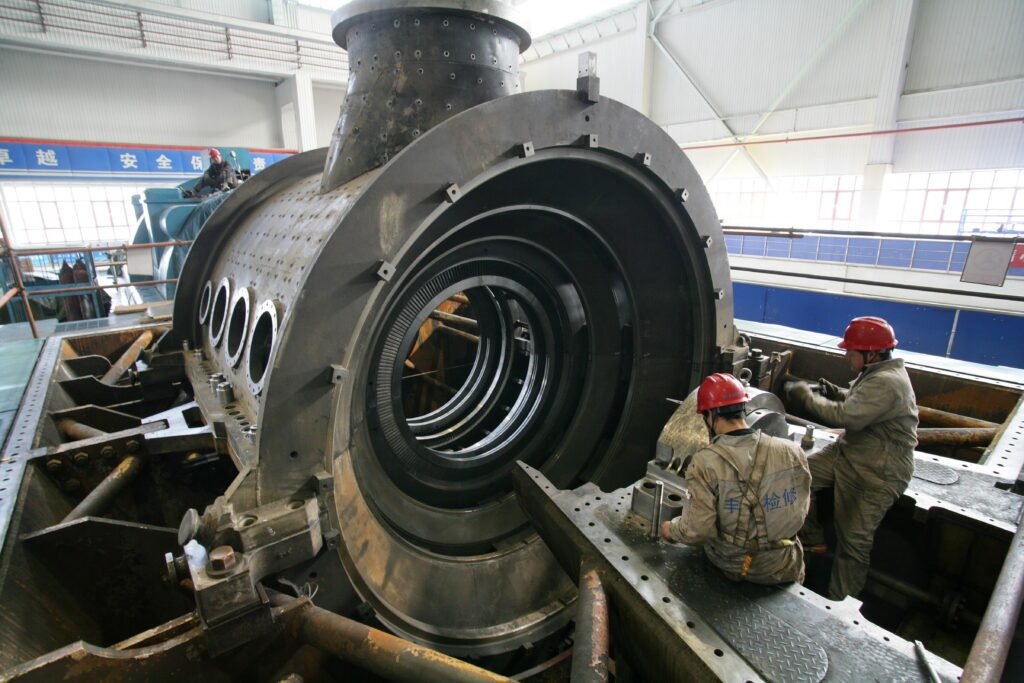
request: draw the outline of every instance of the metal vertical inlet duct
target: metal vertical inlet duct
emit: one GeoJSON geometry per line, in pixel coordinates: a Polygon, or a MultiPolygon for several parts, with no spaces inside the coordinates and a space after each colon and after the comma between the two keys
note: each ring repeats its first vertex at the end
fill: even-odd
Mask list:
{"type": "Polygon", "coordinates": [[[321,188],[326,192],[389,160],[405,146],[438,123],[473,106],[519,91],[518,62],[520,53],[529,47],[530,37],[509,5],[498,1],[439,0],[420,2],[413,0],[355,0],[333,13],[333,38],[338,45],[348,51],[349,79],[346,97],[331,141],[321,188]]]}
{"type": "MultiPolygon", "coordinates": [[[[255,175],[227,198],[203,226],[184,263],[175,302],[174,332],[202,357],[187,359],[194,384],[212,377],[233,389],[234,403],[207,409],[207,420],[224,424],[244,481],[232,486],[229,501],[237,512],[316,493],[328,542],[325,559],[391,632],[453,655],[487,656],[560,636],[575,610],[575,578],[566,576],[521,510],[511,480],[518,461],[536,468],[559,488],[590,482],[609,490],[641,477],[676,398],[684,396],[719,362],[718,350],[735,342],[728,263],[719,221],[697,171],[662,128],[635,110],[588,89],[517,92],[516,59],[530,39],[502,2],[351,2],[335,15],[335,39],[350,51],[351,81],[332,147],[294,155],[255,175]],[[411,357],[428,329],[459,335],[461,376],[444,375],[452,392],[422,407],[406,400],[423,375],[411,357]]],[[[321,581],[319,600],[347,600],[353,593],[321,581]]],[[[564,81],[572,89],[578,75],[570,69],[564,81]]]]}

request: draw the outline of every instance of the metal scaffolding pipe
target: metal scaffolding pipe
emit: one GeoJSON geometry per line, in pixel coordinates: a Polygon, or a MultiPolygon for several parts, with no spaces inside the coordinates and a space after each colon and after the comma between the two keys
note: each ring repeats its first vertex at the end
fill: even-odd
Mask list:
{"type": "Polygon", "coordinates": [[[63,519],[62,523],[73,521],[83,517],[101,514],[135,477],[141,467],[141,459],[136,456],[127,456],[118,465],[103,481],[99,484],[63,519]]]}
{"type": "Polygon", "coordinates": [[[1024,524],[1019,524],[1008,551],[960,679],[961,683],[980,683],[999,680],[1004,669],[1007,656],[1015,634],[1024,595],[1024,524]]]}
{"type": "Polygon", "coordinates": [[[143,350],[149,346],[153,339],[153,331],[147,330],[140,335],[102,377],[100,381],[104,384],[111,385],[115,385],[128,369],[132,365],[137,361],[143,350]]]}
{"type": "Polygon", "coordinates": [[[310,606],[295,613],[290,624],[293,635],[299,640],[390,681],[414,683],[429,681],[441,683],[511,683],[512,679],[498,675],[476,666],[320,608],[310,606]]]}
{"type": "Polygon", "coordinates": [[[15,287],[19,293],[21,299],[25,309],[26,317],[30,325],[34,338],[39,338],[39,333],[36,323],[25,288],[19,263],[12,248],[12,243],[2,211],[0,213],[0,237],[2,237],[5,250],[10,261],[11,267],[15,280],[15,287]]]}
{"type": "Polygon", "coordinates": [[[576,619],[576,626],[571,669],[571,683],[607,683],[609,679],[609,621],[607,597],[595,564],[585,559],[581,564],[576,619]]]}

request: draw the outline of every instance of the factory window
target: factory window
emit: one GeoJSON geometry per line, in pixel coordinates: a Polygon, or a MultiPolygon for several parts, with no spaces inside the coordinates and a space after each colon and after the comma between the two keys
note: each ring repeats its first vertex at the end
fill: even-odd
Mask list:
{"type": "Polygon", "coordinates": [[[997,170],[890,174],[886,179],[883,191],[881,218],[883,229],[908,234],[950,234],[985,232],[1024,232],[1024,171],[1017,169],[997,170]]]}
{"type": "Polygon", "coordinates": [[[0,196],[15,247],[77,244],[97,242],[126,242],[133,238],[137,221],[130,197],[141,192],[141,187],[103,184],[8,183],[0,186],[0,196]]]}
{"type": "Polygon", "coordinates": [[[771,187],[761,178],[738,178],[717,180],[711,187],[712,197],[720,217],[726,225],[831,229],[849,229],[856,220],[858,204],[863,182],[862,177],[854,175],[781,177],[772,179],[771,187]]]}

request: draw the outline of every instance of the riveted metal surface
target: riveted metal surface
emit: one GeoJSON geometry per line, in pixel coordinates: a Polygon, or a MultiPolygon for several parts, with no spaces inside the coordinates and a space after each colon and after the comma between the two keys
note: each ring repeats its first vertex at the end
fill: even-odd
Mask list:
{"type": "MultiPolygon", "coordinates": [[[[314,262],[327,236],[333,232],[352,198],[365,179],[326,195],[319,194],[319,175],[311,175],[301,179],[289,178],[290,186],[280,192],[272,193],[253,211],[243,217],[210,266],[209,278],[213,281],[230,276],[236,288],[247,288],[251,293],[251,301],[276,300],[277,328],[300,293],[306,271],[314,262]]],[[[218,347],[210,345],[210,335],[204,335],[204,350],[207,358],[216,359],[215,366],[232,385],[238,402],[253,422],[259,411],[258,392],[251,390],[247,363],[232,363],[223,339],[218,347]]],[[[241,350],[248,349],[250,338],[248,332],[242,343],[241,350]]],[[[250,313],[246,332],[251,331],[254,314],[250,313]]],[[[226,331],[230,308],[223,324],[226,331]]]]}
{"type": "Polygon", "coordinates": [[[427,6],[433,3],[377,2],[349,4],[334,14],[334,40],[349,52],[349,76],[346,98],[330,146],[322,187],[326,191],[341,185],[369,169],[387,162],[402,148],[439,123],[475,105],[517,92],[521,86],[517,72],[520,52],[530,43],[521,28],[498,15],[484,13],[480,4],[450,3],[452,7],[427,6]]]}
{"type": "MultiPolygon", "coordinates": [[[[797,584],[776,587],[729,581],[708,562],[700,548],[648,540],[646,523],[630,512],[629,488],[605,493],[589,485],[573,490],[558,490],[540,473],[522,464],[523,473],[517,473],[517,484],[534,492],[527,500],[532,518],[547,513],[542,529],[558,528],[577,553],[597,552],[630,588],[617,592],[619,611],[626,610],[622,600],[637,601],[651,610],[678,636],[677,644],[663,643],[665,648],[690,648],[720,680],[926,681],[913,644],[863,619],[858,600],[830,601],[797,584]],[[544,508],[536,503],[548,499],[553,506],[544,508]]],[[[960,668],[933,655],[929,658],[943,681],[957,681],[960,668]]],[[[650,648],[649,633],[636,634],[647,647],[644,652],[654,654],[662,648],[650,648]]],[[[674,671],[672,677],[688,681],[697,672],[674,671]]],[[[654,631],[655,624],[647,620],[642,629],[654,631]]],[[[650,676],[658,672],[643,668],[650,676]]]]}

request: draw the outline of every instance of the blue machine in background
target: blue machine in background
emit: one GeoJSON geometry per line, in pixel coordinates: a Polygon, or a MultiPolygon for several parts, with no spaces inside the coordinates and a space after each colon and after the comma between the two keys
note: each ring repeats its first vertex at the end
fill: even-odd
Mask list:
{"type": "MultiPolygon", "coordinates": [[[[132,244],[148,244],[175,241],[193,241],[198,234],[206,220],[230,193],[226,192],[200,197],[186,197],[183,191],[194,186],[195,181],[189,181],[174,188],[149,188],[131,199],[139,223],[133,240],[132,244]]],[[[130,278],[135,281],[177,279],[188,250],[188,245],[157,247],[152,249],[152,274],[130,273],[130,278]]],[[[155,300],[168,300],[174,297],[175,283],[139,288],[139,290],[154,289],[155,300]]],[[[151,293],[140,291],[140,296],[148,300],[151,293]]]]}

